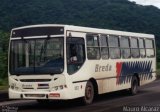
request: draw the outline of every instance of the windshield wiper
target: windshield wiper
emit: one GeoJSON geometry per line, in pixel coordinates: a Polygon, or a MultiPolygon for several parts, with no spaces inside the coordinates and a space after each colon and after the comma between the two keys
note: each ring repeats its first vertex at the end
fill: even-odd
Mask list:
{"type": "MultiPolygon", "coordinates": [[[[47,48],[48,40],[50,40],[50,36],[48,35],[44,42],[44,47],[42,46],[40,54],[40,61],[45,57],[47,48]],[[42,57],[43,57],[43,58],[42,59],[42,57]]],[[[44,59],[44,61],[45,61],[45,60],[44,59]]]]}

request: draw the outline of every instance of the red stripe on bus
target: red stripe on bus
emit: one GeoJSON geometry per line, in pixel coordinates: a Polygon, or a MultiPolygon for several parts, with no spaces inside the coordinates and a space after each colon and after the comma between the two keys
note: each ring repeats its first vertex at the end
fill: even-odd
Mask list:
{"type": "Polygon", "coordinates": [[[117,71],[116,69],[117,75],[117,79],[116,83],[118,84],[120,75],[121,74],[122,66],[123,62],[118,62],[116,63],[116,67],[117,71]]]}

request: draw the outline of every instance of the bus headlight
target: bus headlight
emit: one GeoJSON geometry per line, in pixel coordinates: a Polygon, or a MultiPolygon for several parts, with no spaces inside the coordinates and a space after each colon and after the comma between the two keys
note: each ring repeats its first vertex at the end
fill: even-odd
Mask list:
{"type": "Polygon", "coordinates": [[[19,90],[19,87],[15,84],[17,83],[12,83],[10,86],[11,89],[15,90],[19,90]]]}
{"type": "Polygon", "coordinates": [[[53,87],[53,90],[57,91],[58,90],[58,86],[54,86],[56,87],[53,87]]]}
{"type": "Polygon", "coordinates": [[[12,84],[10,86],[11,89],[14,89],[15,86],[12,84]]]}
{"type": "Polygon", "coordinates": [[[53,89],[55,91],[60,90],[64,90],[62,89],[67,88],[67,85],[61,85],[59,86],[54,86],[53,89]]]}
{"type": "Polygon", "coordinates": [[[63,85],[60,85],[59,88],[62,89],[63,89],[63,85]]]}
{"type": "Polygon", "coordinates": [[[19,86],[18,88],[16,85],[15,90],[19,90],[19,86]]]}

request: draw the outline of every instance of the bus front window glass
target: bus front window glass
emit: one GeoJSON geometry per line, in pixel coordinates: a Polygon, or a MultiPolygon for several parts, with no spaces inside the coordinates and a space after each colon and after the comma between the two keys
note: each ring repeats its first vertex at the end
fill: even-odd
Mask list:
{"type": "Polygon", "coordinates": [[[10,65],[10,70],[11,74],[47,74],[60,73],[62,72],[64,68],[63,51],[63,38],[52,38],[48,39],[33,39],[19,40],[15,40],[11,41],[11,56],[10,54],[11,59],[10,61],[14,64],[10,65]]]}

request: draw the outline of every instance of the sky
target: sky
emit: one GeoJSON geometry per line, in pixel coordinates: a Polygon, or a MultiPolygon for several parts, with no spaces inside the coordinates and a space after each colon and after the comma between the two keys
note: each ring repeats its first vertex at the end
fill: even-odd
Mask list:
{"type": "Polygon", "coordinates": [[[138,4],[145,5],[153,5],[159,8],[160,8],[160,0],[128,0],[130,1],[134,1],[138,4]]]}

